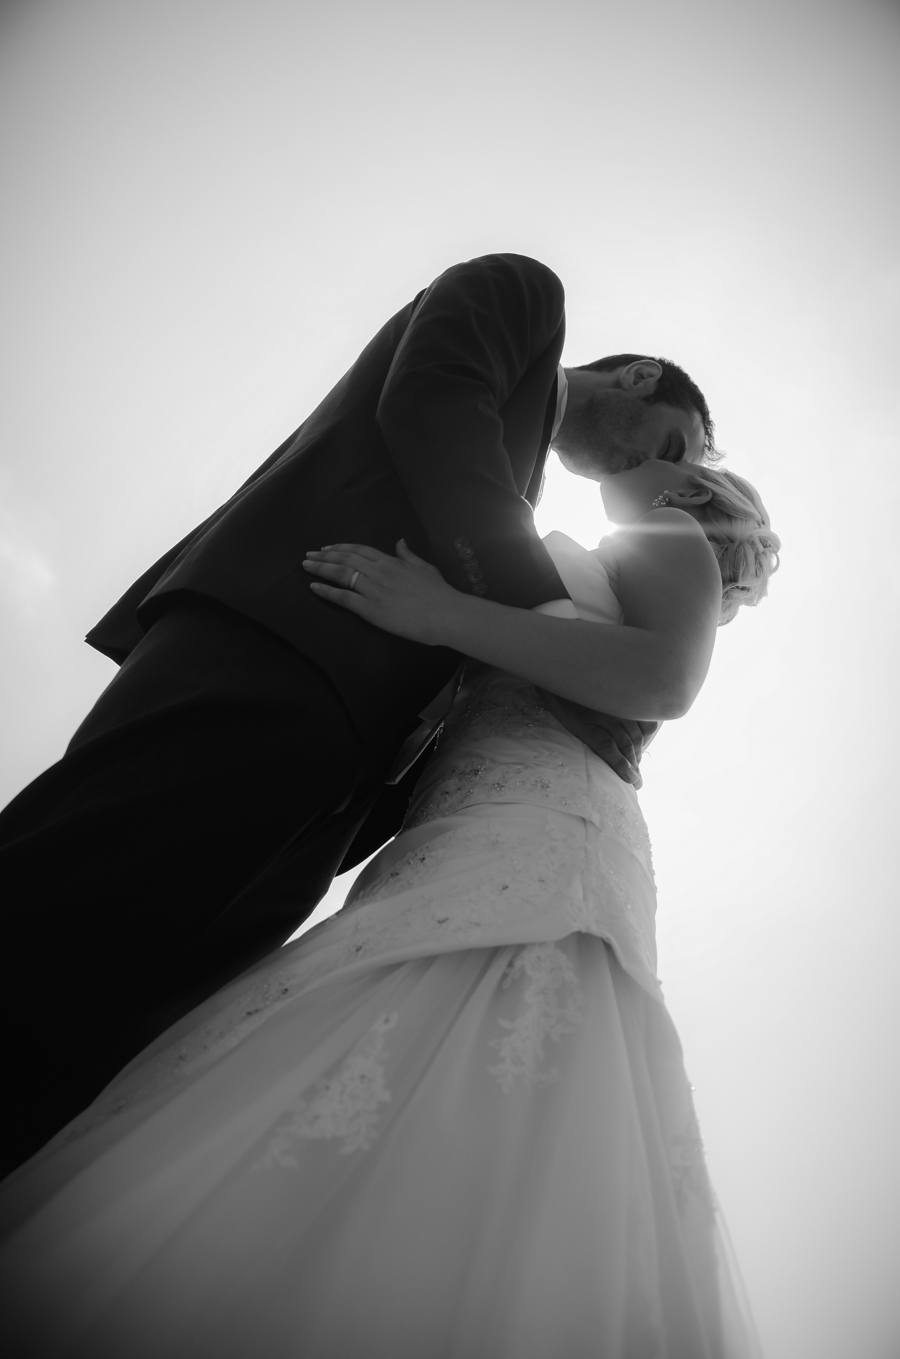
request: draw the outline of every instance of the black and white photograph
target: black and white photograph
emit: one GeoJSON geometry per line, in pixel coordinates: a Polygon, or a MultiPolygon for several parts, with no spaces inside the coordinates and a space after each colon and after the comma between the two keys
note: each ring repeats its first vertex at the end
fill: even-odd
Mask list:
{"type": "Polygon", "coordinates": [[[17,1359],[900,1359],[900,985],[894,826],[899,811],[900,515],[900,9],[894,0],[761,0],[760,4],[505,0],[5,0],[0,5],[0,345],[0,893],[4,1115],[0,1143],[0,1349],[17,1359]]]}

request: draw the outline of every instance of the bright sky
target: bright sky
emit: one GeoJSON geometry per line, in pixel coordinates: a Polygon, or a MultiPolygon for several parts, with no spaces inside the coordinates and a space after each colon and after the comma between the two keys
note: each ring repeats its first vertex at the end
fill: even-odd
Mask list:
{"type": "MultiPolygon", "coordinates": [[[[770,1359],[892,1359],[900,1350],[900,1212],[896,868],[891,857],[896,817],[900,461],[897,450],[900,235],[896,181],[900,12],[889,0],[649,0],[643,6],[521,0],[334,0],[314,6],[283,0],[7,0],[0,21],[0,148],[6,203],[0,224],[3,310],[0,625],[9,650],[0,677],[4,801],[57,757],[114,667],[82,644],[83,632],[157,555],[225,498],[313,407],[386,318],[451,262],[496,249],[532,253],[556,269],[568,289],[568,363],[628,349],[674,357],[703,385],[731,465],[759,485],[785,547],[769,601],[722,632],[707,685],[688,717],[666,728],[646,758],[643,804],[654,837],[659,888],[661,977],[684,1040],[711,1165],[770,1359]]],[[[596,490],[553,469],[539,521],[593,545],[603,528],[596,490]]]]}

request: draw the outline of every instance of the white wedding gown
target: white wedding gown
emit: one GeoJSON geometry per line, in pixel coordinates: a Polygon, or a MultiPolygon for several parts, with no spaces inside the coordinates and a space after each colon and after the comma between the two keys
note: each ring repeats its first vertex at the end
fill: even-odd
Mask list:
{"type": "MultiPolygon", "coordinates": [[[[179,1022],[127,1068],[90,1108],[0,1188],[5,1351],[21,1359],[560,1359],[745,1359],[758,1353],[708,1179],[679,1041],[662,1001],[655,973],[654,892],[649,840],[634,792],[552,718],[525,682],[482,668],[458,700],[439,749],[418,787],[404,830],[361,874],[343,910],[272,956],[179,1022]]],[[[602,564],[561,534],[547,540],[582,616],[612,622],[622,617],[602,564]]]]}

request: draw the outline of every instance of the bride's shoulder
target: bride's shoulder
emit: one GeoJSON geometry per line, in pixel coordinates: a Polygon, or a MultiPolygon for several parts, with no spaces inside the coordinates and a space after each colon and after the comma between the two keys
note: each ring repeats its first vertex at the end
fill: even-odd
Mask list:
{"type": "Polygon", "coordinates": [[[668,599],[670,608],[673,599],[690,600],[703,611],[712,601],[721,600],[722,581],[717,558],[700,523],[685,511],[672,507],[659,507],[641,518],[618,537],[616,546],[618,591],[626,616],[636,608],[640,609],[662,598],[668,599]]]}
{"type": "Polygon", "coordinates": [[[623,603],[626,596],[656,591],[664,579],[670,586],[681,581],[693,593],[699,582],[704,582],[711,593],[721,589],[721,579],[716,556],[700,524],[688,512],[672,507],[658,507],[630,526],[604,538],[594,552],[605,568],[612,588],[623,603]]]}
{"type": "Polygon", "coordinates": [[[626,558],[635,554],[669,553],[673,549],[685,548],[689,551],[711,552],[705,532],[699,522],[690,514],[676,507],[659,507],[647,513],[626,529],[601,542],[600,548],[609,543],[607,550],[620,565],[626,558]]]}

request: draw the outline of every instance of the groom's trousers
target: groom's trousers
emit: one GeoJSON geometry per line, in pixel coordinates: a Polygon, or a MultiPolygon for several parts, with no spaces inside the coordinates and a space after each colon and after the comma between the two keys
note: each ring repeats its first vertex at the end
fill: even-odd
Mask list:
{"type": "Polygon", "coordinates": [[[2,987],[4,1116],[2,1174],[28,1156],[95,1097],[121,1066],[170,1023],[287,939],[322,898],[374,796],[402,733],[386,728],[368,743],[359,738],[336,691],[317,667],[272,633],[211,601],[184,594],[152,625],[76,733],[64,758],[23,791],[0,816],[0,894],[4,950],[2,987]]]}

